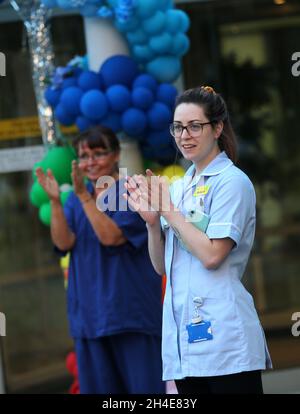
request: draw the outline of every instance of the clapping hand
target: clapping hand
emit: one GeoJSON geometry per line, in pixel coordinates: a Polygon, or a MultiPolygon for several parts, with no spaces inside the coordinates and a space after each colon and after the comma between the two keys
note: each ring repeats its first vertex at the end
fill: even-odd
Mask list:
{"type": "Polygon", "coordinates": [[[51,200],[55,201],[59,201],[60,197],[60,191],[59,186],[51,170],[49,169],[48,168],[46,175],[42,169],[42,168],[38,167],[35,172],[39,183],[48,195],[50,199],[51,200]]]}

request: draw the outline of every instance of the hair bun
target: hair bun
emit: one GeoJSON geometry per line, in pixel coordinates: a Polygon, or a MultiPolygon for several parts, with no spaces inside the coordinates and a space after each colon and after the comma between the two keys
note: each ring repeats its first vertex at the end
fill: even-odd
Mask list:
{"type": "Polygon", "coordinates": [[[201,88],[205,91],[209,93],[216,94],[215,90],[210,86],[202,86],[201,88]]]}

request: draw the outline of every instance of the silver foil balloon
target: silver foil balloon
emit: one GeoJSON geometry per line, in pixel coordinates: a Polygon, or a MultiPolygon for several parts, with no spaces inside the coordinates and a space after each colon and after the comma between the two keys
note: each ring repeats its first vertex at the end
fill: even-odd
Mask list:
{"type": "Polygon", "coordinates": [[[39,119],[44,146],[48,146],[55,143],[56,139],[56,128],[55,121],[52,109],[48,104],[44,96],[45,91],[48,86],[47,80],[51,79],[54,69],[54,57],[48,23],[51,13],[39,0],[14,0],[9,3],[18,13],[24,22],[28,37],[32,63],[32,69],[33,81],[37,105],[39,119]]]}

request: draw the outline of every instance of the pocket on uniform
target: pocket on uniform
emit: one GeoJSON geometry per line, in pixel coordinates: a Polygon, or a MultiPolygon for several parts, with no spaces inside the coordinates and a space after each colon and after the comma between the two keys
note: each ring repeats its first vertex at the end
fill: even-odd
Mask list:
{"type": "MultiPolygon", "coordinates": [[[[234,299],[222,297],[212,297],[212,295],[201,296],[203,303],[199,310],[199,314],[204,321],[209,321],[211,324],[211,329],[214,340],[209,342],[214,342],[213,348],[216,349],[222,350],[222,352],[237,350],[241,345],[241,341],[243,337],[240,320],[238,315],[236,303],[234,299]]],[[[192,319],[195,311],[193,300],[198,295],[192,294],[190,300],[190,313],[192,319]]]]}

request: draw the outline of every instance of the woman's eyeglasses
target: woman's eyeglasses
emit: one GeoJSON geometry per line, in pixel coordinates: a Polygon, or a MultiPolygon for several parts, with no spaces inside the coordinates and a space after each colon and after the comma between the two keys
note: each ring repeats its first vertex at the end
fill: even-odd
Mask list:
{"type": "Polygon", "coordinates": [[[175,122],[170,125],[170,132],[172,136],[176,138],[180,138],[182,135],[184,129],[186,129],[188,133],[191,137],[196,137],[202,134],[204,125],[208,125],[213,123],[213,121],[209,122],[202,123],[198,122],[193,122],[185,126],[181,125],[183,124],[177,123],[175,122]]]}
{"type": "Polygon", "coordinates": [[[105,159],[112,151],[97,151],[93,153],[93,155],[84,154],[80,155],[79,156],[78,158],[80,162],[88,162],[90,158],[91,159],[94,161],[97,161],[105,159]]]}

